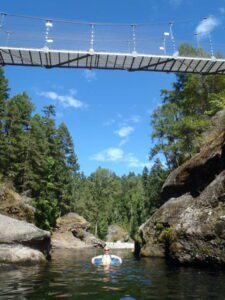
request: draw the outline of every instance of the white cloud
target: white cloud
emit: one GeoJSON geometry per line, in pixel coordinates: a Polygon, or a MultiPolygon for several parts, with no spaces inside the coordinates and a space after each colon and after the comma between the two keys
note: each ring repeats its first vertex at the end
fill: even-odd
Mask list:
{"type": "Polygon", "coordinates": [[[119,136],[123,138],[129,136],[134,130],[134,128],[130,126],[126,126],[119,129],[120,130],[113,132],[115,133],[119,135],[119,136]]]}
{"type": "Polygon", "coordinates": [[[87,80],[89,82],[95,80],[96,80],[96,73],[92,70],[87,70],[89,69],[83,71],[83,75],[87,80]]]}
{"type": "Polygon", "coordinates": [[[70,90],[70,94],[66,95],[62,95],[57,93],[53,91],[46,91],[38,92],[37,94],[40,96],[42,96],[49,99],[60,102],[64,107],[68,107],[79,108],[87,106],[82,102],[74,97],[74,94],[77,92],[74,90],[70,90]]]}
{"type": "Polygon", "coordinates": [[[146,165],[149,169],[152,165],[153,164],[149,162],[145,162],[141,161],[132,153],[125,154],[123,150],[119,148],[115,148],[111,147],[111,148],[106,149],[98,153],[97,153],[90,157],[91,160],[94,160],[104,162],[123,162],[127,164],[127,167],[132,168],[144,168],[146,165]]]}
{"type": "Polygon", "coordinates": [[[124,155],[124,153],[122,149],[118,148],[109,148],[107,149],[102,151],[98,153],[93,155],[91,158],[92,160],[103,161],[118,161],[122,159],[124,155]]]}
{"type": "Polygon", "coordinates": [[[102,124],[105,126],[108,126],[116,123],[117,121],[119,129],[114,131],[114,134],[118,135],[121,139],[119,143],[119,147],[123,146],[125,144],[129,141],[129,137],[131,134],[135,129],[135,127],[130,125],[133,125],[141,122],[141,117],[138,115],[131,115],[131,117],[127,118],[123,118],[123,116],[122,115],[118,113],[116,117],[108,120],[102,124]]]}
{"type": "Polygon", "coordinates": [[[148,162],[143,162],[138,159],[133,153],[128,153],[126,157],[124,157],[124,160],[128,163],[128,167],[140,168],[144,168],[145,166],[149,168],[152,166],[152,163],[148,162]]]}
{"type": "Polygon", "coordinates": [[[209,17],[202,20],[198,25],[195,32],[200,36],[198,37],[204,37],[211,33],[220,23],[219,19],[213,16],[209,16],[209,17]]]}

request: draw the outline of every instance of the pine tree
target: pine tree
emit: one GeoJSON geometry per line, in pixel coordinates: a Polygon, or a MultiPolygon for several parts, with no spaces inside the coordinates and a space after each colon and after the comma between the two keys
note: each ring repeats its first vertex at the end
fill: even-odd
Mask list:
{"type": "Polygon", "coordinates": [[[1,158],[3,163],[4,175],[10,179],[14,182],[16,186],[20,187],[23,183],[24,173],[24,164],[27,158],[27,149],[28,145],[26,137],[30,127],[31,114],[33,110],[33,105],[28,96],[25,92],[15,96],[11,99],[7,101],[5,109],[5,116],[4,131],[3,133],[4,137],[4,141],[3,145],[4,149],[4,153],[1,158]]]}
{"type": "Polygon", "coordinates": [[[4,71],[2,67],[0,67],[0,173],[4,173],[4,169],[7,164],[6,158],[5,156],[6,144],[4,131],[5,117],[5,113],[7,100],[9,96],[8,93],[9,90],[8,85],[8,80],[6,79],[4,75],[4,71]]]}
{"type": "MultiPolygon", "coordinates": [[[[177,167],[192,156],[192,155],[200,150],[202,133],[207,129],[210,123],[210,117],[225,106],[225,78],[222,76],[211,75],[205,76],[193,74],[191,75],[177,74],[171,90],[162,90],[161,94],[163,99],[162,105],[155,110],[151,117],[151,122],[153,129],[152,138],[158,140],[150,152],[150,159],[160,152],[164,154],[169,169],[173,169],[177,167]]],[[[180,46],[180,55],[187,55],[196,56],[207,55],[200,49],[196,49],[186,44],[180,46]]]]}

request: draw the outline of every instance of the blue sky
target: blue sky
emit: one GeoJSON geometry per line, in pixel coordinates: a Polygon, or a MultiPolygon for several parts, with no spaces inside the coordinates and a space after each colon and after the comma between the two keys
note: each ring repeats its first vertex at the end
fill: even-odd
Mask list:
{"type": "MultiPolygon", "coordinates": [[[[120,175],[130,172],[141,173],[144,165],[151,166],[152,162],[148,162],[148,154],[152,144],[151,137],[150,114],[160,103],[160,89],[169,88],[174,79],[173,74],[139,72],[63,69],[53,69],[49,70],[37,68],[15,67],[5,67],[6,75],[9,80],[12,96],[18,92],[27,91],[39,112],[44,105],[51,104],[56,105],[56,120],[58,125],[62,121],[67,124],[73,138],[81,169],[87,176],[99,166],[111,169],[120,175]]],[[[184,41],[194,41],[194,33],[201,31],[207,48],[207,33],[211,34],[216,49],[223,51],[224,35],[224,29],[225,1],[219,0],[215,1],[191,0],[116,0],[112,1],[104,0],[94,0],[78,1],[66,0],[62,1],[44,0],[35,1],[15,0],[1,0],[0,11],[18,14],[84,21],[119,23],[141,23],[152,22],[159,24],[174,21],[174,34],[178,41],[177,43],[184,41]],[[206,24],[202,20],[205,16],[210,16],[206,24]]],[[[166,28],[160,26],[157,27],[157,34],[166,28]]]]}

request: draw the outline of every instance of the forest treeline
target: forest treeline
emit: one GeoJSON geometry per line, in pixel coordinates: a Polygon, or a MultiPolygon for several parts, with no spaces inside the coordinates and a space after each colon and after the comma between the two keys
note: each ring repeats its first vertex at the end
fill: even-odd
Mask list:
{"type": "Polygon", "coordinates": [[[36,224],[43,229],[50,229],[54,227],[56,218],[72,211],[79,213],[91,223],[93,232],[104,239],[109,224],[120,224],[132,234],[160,204],[159,199],[159,192],[167,174],[159,160],[156,161],[151,171],[144,167],[142,176],[132,173],[120,177],[110,170],[99,168],[89,176],[85,176],[80,170],[72,139],[64,122],[56,127],[55,118],[55,110],[53,105],[44,106],[41,114],[36,113],[30,98],[25,92],[9,98],[8,82],[4,75],[4,70],[0,69],[0,167],[1,181],[9,181],[18,192],[31,197],[36,210],[36,224]]]}
{"type": "MultiPolygon", "coordinates": [[[[114,172],[100,167],[89,176],[85,176],[80,170],[72,138],[64,122],[56,126],[55,119],[55,109],[53,105],[43,107],[42,113],[36,113],[31,100],[25,92],[10,98],[8,82],[4,75],[4,71],[0,67],[0,180],[11,182],[17,191],[31,197],[36,208],[36,224],[42,228],[51,229],[55,224],[56,218],[69,212],[73,211],[82,215],[91,223],[93,233],[104,239],[109,224],[119,224],[128,230],[130,234],[134,235],[138,227],[149,218],[152,213],[162,204],[160,197],[160,190],[169,172],[180,165],[201,149],[202,141],[202,134],[209,128],[211,119],[218,111],[224,108],[225,102],[225,77],[218,75],[207,76],[188,74],[177,74],[170,90],[161,90],[162,103],[151,115],[152,135],[154,146],[150,151],[150,159],[157,157],[151,169],[144,168],[142,174],[129,173],[123,176],[117,176],[114,172]],[[157,158],[160,152],[165,159],[164,165],[157,158]]],[[[202,49],[196,49],[188,45],[181,45],[180,50],[180,55],[199,56],[205,55],[202,49]]]]}

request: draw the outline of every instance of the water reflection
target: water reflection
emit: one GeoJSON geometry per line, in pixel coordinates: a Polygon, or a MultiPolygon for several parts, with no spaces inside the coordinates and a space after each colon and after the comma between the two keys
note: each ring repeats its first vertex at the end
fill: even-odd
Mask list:
{"type": "Polygon", "coordinates": [[[59,299],[94,299],[120,300],[171,299],[224,299],[225,289],[224,283],[225,277],[223,271],[204,270],[189,268],[180,268],[175,266],[167,265],[163,259],[147,259],[135,260],[129,251],[115,251],[115,254],[122,257],[124,263],[120,266],[111,266],[106,268],[93,266],[90,261],[92,257],[100,254],[101,251],[95,250],[82,250],[72,251],[67,250],[63,251],[55,251],[52,262],[43,265],[30,267],[26,266],[20,267],[0,265],[0,299],[59,299]]]}

